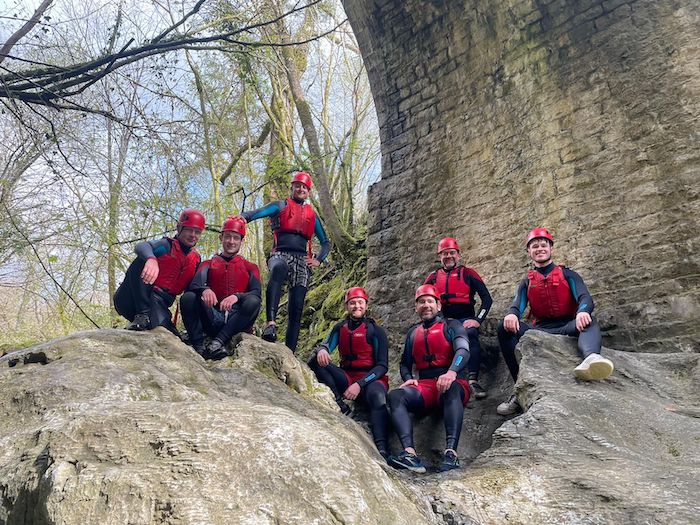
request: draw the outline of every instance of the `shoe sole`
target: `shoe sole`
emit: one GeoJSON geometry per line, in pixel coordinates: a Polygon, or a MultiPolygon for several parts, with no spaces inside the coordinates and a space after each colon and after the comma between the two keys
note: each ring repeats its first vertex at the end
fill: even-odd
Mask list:
{"type": "Polygon", "coordinates": [[[474,398],[477,399],[483,399],[487,397],[489,395],[485,392],[483,393],[478,393],[474,395],[474,398]]]}
{"type": "Polygon", "coordinates": [[[427,468],[423,467],[425,466],[421,467],[410,466],[400,462],[396,459],[391,457],[387,461],[389,465],[401,470],[408,470],[417,473],[425,473],[427,468]]]}
{"type": "Polygon", "coordinates": [[[460,468],[460,465],[458,464],[456,465],[441,465],[439,469],[440,472],[448,472],[448,471],[460,468]]]}
{"type": "Polygon", "coordinates": [[[587,381],[600,380],[608,378],[614,372],[614,366],[610,361],[606,360],[607,361],[597,361],[592,363],[585,369],[575,369],[574,372],[576,377],[582,380],[587,381]]]}

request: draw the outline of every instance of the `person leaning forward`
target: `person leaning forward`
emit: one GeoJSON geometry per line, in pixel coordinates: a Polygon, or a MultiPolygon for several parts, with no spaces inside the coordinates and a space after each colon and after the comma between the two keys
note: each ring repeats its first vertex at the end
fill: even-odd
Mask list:
{"type": "Polygon", "coordinates": [[[239,217],[229,217],[223,223],[220,235],[222,250],[210,260],[202,262],[189,287],[180,300],[183,320],[189,336],[189,341],[195,350],[206,359],[220,359],[227,356],[225,346],[235,334],[249,329],[254,323],[260,309],[261,301],[261,280],[258,266],[238,254],[246,233],[245,221],[239,217]],[[204,331],[213,338],[208,346],[204,347],[204,331]]]}
{"type": "Polygon", "coordinates": [[[172,321],[169,309],[178,295],[184,291],[195,274],[201,258],[194,248],[205,228],[205,216],[198,210],[189,208],[182,211],[177,224],[177,233],[174,238],[165,237],[159,240],[145,241],[138,243],[135,248],[136,257],[127,270],[124,280],[120,285],[114,295],[114,305],[117,312],[131,322],[127,329],[141,331],[163,326],[175,334],[179,335],[172,321]]]}
{"type": "Polygon", "coordinates": [[[420,285],[415,292],[415,309],[422,321],[410,329],[407,335],[400,364],[400,373],[404,383],[397,389],[391,390],[388,395],[392,423],[404,450],[397,456],[391,456],[388,463],[395,467],[423,473],[426,469],[421,459],[417,456],[413,441],[413,428],[409,412],[442,411],[446,437],[446,446],[440,470],[445,471],[460,467],[456,452],[460,436],[464,407],[469,400],[470,390],[468,381],[456,377],[465,368],[469,359],[469,347],[468,338],[462,323],[453,319],[446,319],[440,314],[441,306],[437,290],[431,285],[420,285]],[[413,365],[418,369],[418,380],[413,377],[413,365]]]}
{"type": "Polygon", "coordinates": [[[447,236],[439,241],[437,251],[442,267],[428,275],[424,283],[434,285],[439,295],[443,314],[446,318],[457,319],[462,323],[467,332],[469,342],[470,356],[467,367],[470,386],[473,396],[477,399],[487,398],[487,393],[478,382],[481,360],[481,349],[479,341],[479,328],[484,321],[492,305],[492,298],[484,282],[475,270],[461,264],[461,258],[460,249],[456,239],[447,236]],[[479,314],[476,313],[474,296],[478,294],[480,301],[479,314]]]}
{"type": "MultiPolygon", "coordinates": [[[[515,348],[522,335],[530,329],[541,330],[549,333],[577,337],[578,349],[583,360],[573,371],[580,380],[596,380],[608,378],[614,370],[613,362],[601,356],[602,337],[598,322],[591,316],[595,304],[581,276],[567,267],[556,265],[552,261],[554,238],[546,228],[533,228],[526,238],[526,249],[534,267],[518,286],[513,304],[498,329],[498,337],[500,348],[513,380],[517,380],[519,365],[515,356],[515,348]],[[532,325],[520,321],[529,303],[530,317],[534,319],[532,325]]],[[[501,415],[509,415],[521,410],[516,396],[512,395],[509,399],[498,406],[496,411],[501,415]]]]}
{"type": "Polygon", "coordinates": [[[272,342],[277,341],[277,330],[276,319],[284,281],[289,283],[288,322],[285,340],[286,346],[292,350],[296,350],[303,308],[312,268],[316,268],[325,260],[330,250],[330,242],[322,225],[312,206],[307,203],[312,185],[312,179],[308,173],[300,171],[292,177],[290,198],[273,202],[253,211],[243,213],[242,217],[248,222],[266,217],[270,218],[273,235],[273,245],[272,252],[268,260],[269,275],[266,293],[266,309],[267,325],[262,334],[263,339],[272,342]],[[314,235],[319,239],[321,246],[320,253],[314,258],[309,248],[311,239],[314,235]]]}
{"type": "Polygon", "coordinates": [[[344,400],[360,400],[369,407],[369,420],[374,442],[379,452],[385,459],[389,457],[387,434],[389,418],[386,402],[386,395],[389,383],[386,375],[388,368],[388,341],[385,331],[366,315],[368,300],[367,292],[362,287],[353,287],[346,292],[345,299],[347,317],[336,324],[327,337],[315,350],[311,355],[308,363],[320,382],[329,386],[341,411],[345,414],[350,414],[351,410],[344,400]],[[331,363],[330,355],[337,347],[340,355],[340,368],[331,363]]]}

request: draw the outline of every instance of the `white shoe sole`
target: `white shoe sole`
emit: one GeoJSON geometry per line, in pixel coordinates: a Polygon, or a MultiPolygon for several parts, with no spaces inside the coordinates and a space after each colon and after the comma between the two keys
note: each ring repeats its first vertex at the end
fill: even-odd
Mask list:
{"type": "Polygon", "coordinates": [[[574,370],[575,376],[580,379],[585,381],[600,380],[608,378],[614,372],[614,364],[609,360],[604,358],[593,362],[585,368],[581,367],[582,368],[576,367],[574,370]]]}

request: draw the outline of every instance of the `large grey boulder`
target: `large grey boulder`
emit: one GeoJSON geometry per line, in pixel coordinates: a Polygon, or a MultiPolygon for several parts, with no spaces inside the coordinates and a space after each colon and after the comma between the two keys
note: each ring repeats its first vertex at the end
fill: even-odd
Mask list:
{"type": "Polygon", "coordinates": [[[319,386],[306,366],[299,363],[287,349],[246,335],[236,349],[235,357],[209,364],[165,330],[142,334],[114,329],[79,333],[4,357],[0,369],[0,444],[0,523],[114,524],[199,523],[224,524],[309,523],[431,523],[427,505],[421,504],[406,485],[391,480],[389,469],[374,450],[370,439],[349,419],[340,415],[327,389],[319,386]]]}

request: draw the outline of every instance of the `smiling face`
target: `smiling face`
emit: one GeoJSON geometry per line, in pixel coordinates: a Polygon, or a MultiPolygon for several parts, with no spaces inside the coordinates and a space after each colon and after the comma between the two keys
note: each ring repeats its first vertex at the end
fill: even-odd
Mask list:
{"type": "Polygon", "coordinates": [[[528,244],[527,249],[528,254],[536,267],[542,267],[547,266],[551,262],[553,251],[553,247],[549,240],[542,238],[535,238],[528,244]]]}
{"type": "Polygon", "coordinates": [[[198,241],[201,235],[202,230],[197,228],[187,227],[178,226],[178,233],[177,237],[180,243],[190,248],[194,247],[198,241]]]}
{"type": "Polygon", "coordinates": [[[444,269],[449,271],[457,266],[461,260],[461,256],[459,251],[452,249],[447,249],[440,252],[439,255],[441,263],[444,269]]]}
{"type": "Polygon", "coordinates": [[[423,295],[416,299],[415,306],[415,311],[420,317],[422,321],[427,321],[433,319],[441,309],[440,301],[430,295],[423,295]]]}
{"type": "Polygon", "coordinates": [[[367,303],[365,299],[358,297],[350,300],[346,303],[346,309],[351,318],[356,319],[363,318],[367,309],[367,303]]]}
{"type": "Polygon", "coordinates": [[[308,187],[304,184],[300,182],[296,181],[291,183],[291,194],[294,199],[298,201],[305,201],[309,196],[310,191],[308,187]]]}
{"type": "Polygon", "coordinates": [[[239,252],[243,239],[243,238],[239,233],[231,231],[225,231],[220,234],[220,238],[222,245],[222,252],[225,256],[230,257],[235,256],[239,252]]]}

